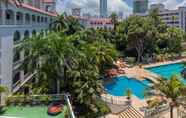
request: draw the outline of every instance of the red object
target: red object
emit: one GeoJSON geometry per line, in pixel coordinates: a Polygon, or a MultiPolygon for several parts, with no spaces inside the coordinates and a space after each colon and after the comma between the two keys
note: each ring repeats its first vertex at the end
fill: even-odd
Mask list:
{"type": "Polygon", "coordinates": [[[62,112],[62,107],[64,106],[60,103],[51,103],[53,104],[49,105],[48,110],[48,114],[51,115],[57,115],[62,112]]]}

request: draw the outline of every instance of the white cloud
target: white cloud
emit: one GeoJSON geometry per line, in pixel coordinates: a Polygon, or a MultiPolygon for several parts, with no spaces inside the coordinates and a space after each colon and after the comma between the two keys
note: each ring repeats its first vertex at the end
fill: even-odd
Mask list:
{"type": "MultiPolygon", "coordinates": [[[[77,7],[82,8],[82,12],[85,13],[90,13],[92,15],[98,15],[99,13],[99,0],[58,0],[57,6],[57,10],[59,13],[64,12],[71,13],[71,9],[77,7]]],[[[127,4],[126,4],[125,0],[108,0],[108,9],[109,13],[113,12],[117,12],[122,11],[125,17],[132,13],[132,6],[130,6],[127,4]]],[[[166,8],[171,9],[175,9],[180,6],[186,6],[186,0],[149,0],[149,5],[151,4],[160,3],[164,4],[166,8]]],[[[131,1],[132,3],[132,0],[131,1]]]]}
{"type": "Polygon", "coordinates": [[[186,6],[186,0],[150,0],[150,2],[148,3],[153,4],[160,3],[164,4],[167,9],[176,9],[180,6],[186,6]]]}
{"type": "MultiPolygon", "coordinates": [[[[87,13],[87,12],[93,15],[98,15],[99,13],[99,0],[61,0],[63,1],[58,0],[57,9],[58,12],[64,12],[64,11],[68,13],[71,13],[71,9],[77,7],[82,8],[82,12],[87,13]]],[[[126,16],[132,13],[132,8],[127,5],[123,0],[108,0],[108,9],[109,13],[113,12],[117,12],[122,11],[124,14],[126,16]]]]}

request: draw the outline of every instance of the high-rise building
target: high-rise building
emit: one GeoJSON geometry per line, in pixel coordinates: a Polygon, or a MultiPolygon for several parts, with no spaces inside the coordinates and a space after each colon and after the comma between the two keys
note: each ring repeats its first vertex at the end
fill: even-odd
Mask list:
{"type": "Polygon", "coordinates": [[[133,3],[133,13],[136,14],[145,14],[147,12],[148,8],[148,0],[134,0],[133,3]]]}
{"type": "Polygon", "coordinates": [[[75,16],[81,16],[81,8],[73,8],[72,11],[72,15],[75,16]]]}
{"type": "Polygon", "coordinates": [[[102,18],[106,18],[107,16],[107,0],[100,0],[100,17],[102,18]]]}

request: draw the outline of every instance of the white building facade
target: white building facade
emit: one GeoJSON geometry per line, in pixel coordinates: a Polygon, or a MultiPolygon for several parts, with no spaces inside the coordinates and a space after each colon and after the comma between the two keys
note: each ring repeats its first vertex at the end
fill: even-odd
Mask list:
{"type": "Polygon", "coordinates": [[[163,21],[164,22],[169,26],[172,27],[177,27],[183,29],[185,32],[186,30],[186,7],[179,7],[179,8],[175,10],[169,10],[164,8],[166,7],[162,4],[153,4],[153,6],[152,4],[150,8],[151,10],[154,9],[158,9],[159,11],[159,15],[163,21]]]}
{"type": "Polygon", "coordinates": [[[25,57],[24,50],[19,50],[20,43],[19,42],[24,39],[40,33],[44,34],[48,32],[49,24],[54,20],[57,15],[54,8],[55,8],[55,1],[51,0],[38,0],[24,0],[21,3],[15,0],[10,0],[8,4],[6,4],[1,1],[0,2],[0,84],[8,88],[10,90],[8,91],[16,92],[22,84],[28,80],[31,76],[26,70],[21,70],[20,66],[25,57]]]}

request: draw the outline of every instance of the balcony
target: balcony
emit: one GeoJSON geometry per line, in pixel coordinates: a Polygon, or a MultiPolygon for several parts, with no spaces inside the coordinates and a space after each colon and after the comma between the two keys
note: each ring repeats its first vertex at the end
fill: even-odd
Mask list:
{"type": "Polygon", "coordinates": [[[5,11],[5,16],[6,14],[5,19],[5,24],[8,25],[14,25],[15,21],[14,16],[14,11],[8,9],[6,10],[5,11]]]}
{"type": "Polygon", "coordinates": [[[4,24],[3,23],[3,12],[0,8],[0,25],[4,24]]]}
{"type": "Polygon", "coordinates": [[[28,25],[30,24],[31,18],[29,14],[25,14],[25,24],[28,25]]]}

